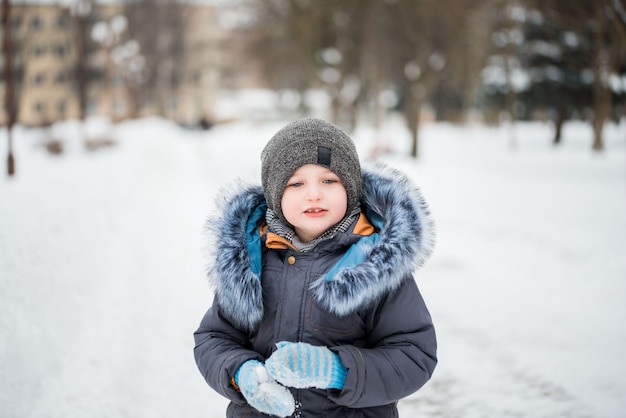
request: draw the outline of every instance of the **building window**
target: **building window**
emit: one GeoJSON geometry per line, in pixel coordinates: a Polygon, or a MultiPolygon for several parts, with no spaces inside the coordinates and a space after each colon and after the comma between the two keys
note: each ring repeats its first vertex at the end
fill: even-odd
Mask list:
{"type": "Polygon", "coordinates": [[[30,28],[33,30],[37,31],[41,29],[42,27],[42,23],[41,19],[37,16],[34,16],[30,23],[30,28]]]}
{"type": "Polygon", "coordinates": [[[39,101],[37,101],[34,106],[36,112],[40,114],[42,114],[45,110],[45,105],[43,102],[39,101]]]}
{"type": "Polygon", "coordinates": [[[67,49],[65,45],[59,44],[54,47],[55,54],[59,57],[62,58],[66,55],[67,49]]]}
{"type": "Polygon", "coordinates": [[[32,53],[35,57],[39,57],[45,54],[45,47],[41,45],[35,45],[34,47],[33,45],[32,53]]]}
{"type": "Polygon", "coordinates": [[[62,100],[58,102],[57,107],[58,113],[60,117],[64,117],[66,113],[67,107],[66,101],[64,100],[62,100]]]}
{"type": "Polygon", "coordinates": [[[68,25],[68,20],[67,16],[63,14],[59,14],[57,17],[56,24],[57,28],[61,29],[67,27],[68,25]]]}
{"type": "Polygon", "coordinates": [[[55,80],[56,84],[64,84],[67,82],[68,78],[66,72],[62,71],[61,71],[59,72],[58,72],[55,80]]]}
{"type": "Polygon", "coordinates": [[[39,86],[43,84],[45,80],[45,75],[42,73],[37,73],[33,78],[33,84],[37,86],[39,86]]]}

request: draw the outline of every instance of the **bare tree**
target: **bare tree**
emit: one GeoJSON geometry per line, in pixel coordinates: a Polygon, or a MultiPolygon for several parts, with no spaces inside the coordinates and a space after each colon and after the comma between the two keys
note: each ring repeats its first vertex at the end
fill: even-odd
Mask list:
{"type": "Polygon", "coordinates": [[[180,86],[181,78],[185,76],[185,23],[184,6],[173,0],[137,0],[129,3],[126,9],[128,20],[128,37],[138,43],[144,63],[140,78],[135,80],[129,85],[135,102],[133,106],[135,115],[143,107],[154,107],[157,114],[172,118],[174,109],[176,105],[176,90],[180,86]]]}
{"type": "Polygon", "coordinates": [[[617,0],[593,1],[593,21],[590,26],[593,34],[594,53],[593,62],[594,77],[593,98],[594,117],[593,124],[594,137],[592,147],[595,152],[604,150],[603,131],[605,122],[609,119],[612,107],[612,94],[609,79],[626,61],[626,25],[625,16],[618,13],[617,7],[624,11],[624,4],[617,0]]]}
{"type": "Polygon", "coordinates": [[[402,106],[408,126],[413,136],[413,155],[418,156],[418,134],[420,111],[425,104],[434,100],[436,92],[443,92],[454,99],[460,114],[471,100],[467,91],[477,91],[477,74],[480,69],[480,60],[470,59],[472,54],[485,48],[474,48],[468,40],[471,28],[476,28],[471,11],[489,0],[469,0],[461,3],[453,0],[423,0],[417,8],[414,0],[327,0],[321,1],[299,0],[269,0],[247,2],[252,22],[248,27],[250,46],[246,51],[248,58],[261,64],[262,72],[270,87],[296,89],[300,91],[313,87],[320,87],[329,93],[331,100],[331,116],[334,121],[344,119],[350,127],[354,125],[359,103],[373,110],[373,122],[379,125],[381,113],[379,95],[384,89],[394,89],[400,92],[402,106]]]}
{"type": "MultiPolygon", "coordinates": [[[[244,31],[244,40],[240,51],[246,62],[254,62],[259,69],[259,74],[272,89],[290,89],[299,93],[302,99],[307,89],[319,84],[314,56],[319,50],[319,33],[324,30],[321,24],[322,19],[320,15],[322,8],[309,2],[297,0],[271,0],[260,2],[252,0],[244,4],[245,13],[253,18],[238,30],[244,31]]],[[[301,111],[306,112],[305,102],[300,100],[301,111]]]]}
{"type": "Polygon", "coordinates": [[[89,17],[93,7],[93,0],[77,0],[72,6],[70,11],[74,19],[74,28],[76,35],[76,44],[75,65],[74,69],[75,75],[74,80],[76,93],[78,101],[78,106],[79,118],[81,125],[83,141],[87,141],[84,132],[84,125],[87,117],[88,99],[88,90],[90,74],[89,75],[88,61],[89,47],[88,43],[91,38],[90,36],[89,17]]]}
{"type": "MultiPolygon", "coordinates": [[[[421,110],[425,104],[431,102],[442,83],[465,80],[462,74],[468,70],[465,64],[465,52],[471,20],[469,12],[484,3],[478,0],[464,2],[441,0],[426,0],[421,2],[418,8],[412,0],[396,0],[388,4],[389,19],[387,25],[390,31],[387,39],[388,45],[393,51],[392,59],[394,60],[392,80],[403,90],[404,106],[403,108],[408,127],[413,137],[411,155],[415,157],[419,156],[419,143],[418,139],[421,110]]],[[[475,65],[472,70],[477,71],[475,65]]]]}

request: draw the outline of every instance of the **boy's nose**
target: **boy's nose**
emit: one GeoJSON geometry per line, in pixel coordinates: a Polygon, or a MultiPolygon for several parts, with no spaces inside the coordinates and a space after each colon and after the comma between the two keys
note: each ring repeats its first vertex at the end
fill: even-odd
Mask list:
{"type": "Polygon", "coordinates": [[[307,189],[307,194],[306,196],[308,200],[310,200],[315,201],[320,199],[321,195],[319,188],[312,186],[307,189]]]}

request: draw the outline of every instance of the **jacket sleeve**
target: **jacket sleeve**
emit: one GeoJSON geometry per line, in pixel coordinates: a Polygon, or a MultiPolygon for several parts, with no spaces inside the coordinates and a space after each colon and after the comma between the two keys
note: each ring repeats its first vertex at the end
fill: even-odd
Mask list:
{"type": "Polygon", "coordinates": [[[368,316],[367,321],[370,328],[370,337],[368,346],[364,348],[349,345],[332,347],[333,351],[338,353],[344,366],[349,369],[344,389],[340,392],[330,393],[329,397],[337,404],[352,408],[359,408],[383,405],[397,401],[415,392],[429,380],[437,363],[436,350],[437,346],[435,332],[431,317],[414,280],[410,278],[396,291],[384,298],[368,316]]]}
{"type": "Polygon", "coordinates": [[[245,400],[238,390],[232,385],[231,381],[237,369],[246,361],[250,359],[265,360],[257,353],[245,347],[249,339],[247,334],[237,329],[220,314],[218,305],[214,304],[204,316],[198,329],[194,334],[195,343],[194,354],[197,366],[207,382],[212,388],[223,396],[238,404],[244,404],[245,400]]]}

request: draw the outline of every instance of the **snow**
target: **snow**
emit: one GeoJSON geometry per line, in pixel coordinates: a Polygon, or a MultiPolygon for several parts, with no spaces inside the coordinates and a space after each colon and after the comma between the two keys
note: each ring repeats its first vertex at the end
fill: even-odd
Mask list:
{"type": "MultiPolygon", "coordinates": [[[[287,120],[262,121],[257,118],[220,125],[209,131],[187,131],[160,119],[133,120],[110,128],[101,121],[92,121],[87,132],[114,137],[117,145],[90,153],[79,144],[77,123],[58,124],[51,130],[17,128],[14,136],[17,176],[0,180],[0,417],[224,417],[227,402],[208,387],[193,363],[193,333],[212,298],[205,276],[205,221],[218,191],[238,177],[254,181],[260,170],[259,154],[264,144],[287,120]],[[67,139],[65,152],[57,157],[47,154],[41,143],[49,135],[67,139]]],[[[606,152],[600,155],[591,153],[591,128],[579,122],[566,123],[561,148],[550,145],[551,126],[536,122],[498,128],[471,125],[427,124],[421,132],[421,159],[408,158],[409,136],[399,121],[391,117],[381,132],[362,124],[353,135],[363,159],[373,156],[408,173],[423,190],[437,223],[438,243],[433,256],[416,278],[432,313],[438,331],[440,362],[431,381],[419,392],[400,402],[401,417],[572,417],[615,418],[624,416],[626,385],[626,329],[622,323],[626,317],[626,123],[606,125],[606,152]]]]}

